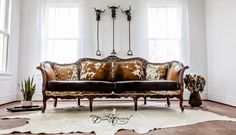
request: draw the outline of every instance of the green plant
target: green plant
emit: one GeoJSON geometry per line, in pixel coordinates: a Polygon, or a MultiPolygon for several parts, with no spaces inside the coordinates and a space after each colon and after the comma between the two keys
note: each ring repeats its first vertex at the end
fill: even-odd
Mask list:
{"type": "Polygon", "coordinates": [[[194,92],[192,91],[203,92],[204,90],[205,84],[206,82],[204,78],[205,77],[203,77],[199,75],[193,74],[195,75],[190,74],[186,74],[184,79],[185,87],[186,88],[190,91],[194,92]]]}
{"type": "Polygon", "coordinates": [[[32,78],[28,77],[27,81],[25,78],[24,83],[22,80],[20,85],[19,83],[18,86],[23,95],[23,100],[26,101],[31,101],[34,93],[35,93],[35,90],[36,84],[34,84],[34,75],[32,78]]]}

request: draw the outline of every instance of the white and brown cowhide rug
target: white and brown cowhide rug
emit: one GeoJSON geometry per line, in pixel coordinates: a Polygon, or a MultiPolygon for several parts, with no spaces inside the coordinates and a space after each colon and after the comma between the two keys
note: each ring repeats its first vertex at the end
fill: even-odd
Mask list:
{"type": "Polygon", "coordinates": [[[174,127],[186,125],[194,124],[207,121],[219,120],[228,121],[236,121],[236,118],[230,118],[226,116],[222,116],[211,112],[200,110],[193,110],[187,109],[183,112],[178,108],[169,107],[149,101],[147,105],[139,105],[138,111],[133,111],[133,104],[127,103],[121,103],[115,107],[115,105],[106,106],[95,108],[94,112],[90,112],[84,108],[77,108],[73,107],[67,108],[57,108],[48,110],[44,113],[38,112],[26,115],[4,117],[9,119],[16,118],[28,118],[28,124],[24,125],[24,126],[6,130],[0,130],[0,134],[4,134],[9,133],[16,131],[21,132],[42,133],[62,133],[81,132],[85,132],[89,133],[93,131],[98,135],[113,135],[120,129],[129,129],[134,130],[139,133],[145,133],[155,128],[161,128],[174,127]],[[103,109],[106,108],[106,110],[103,109]]]}

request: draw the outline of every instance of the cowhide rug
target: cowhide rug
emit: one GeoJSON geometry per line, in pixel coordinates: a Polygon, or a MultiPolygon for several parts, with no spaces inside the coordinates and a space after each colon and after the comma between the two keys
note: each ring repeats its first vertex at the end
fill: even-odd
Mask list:
{"type": "Polygon", "coordinates": [[[36,112],[31,114],[18,116],[14,116],[4,117],[5,119],[20,118],[25,118],[29,119],[27,124],[21,127],[14,128],[6,130],[0,130],[0,133],[3,134],[10,133],[15,131],[20,132],[43,133],[62,133],[81,132],[85,132],[89,133],[93,131],[98,135],[113,135],[120,129],[129,129],[134,130],[139,133],[146,133],[150,130],[157,128],[161,128],[174,127],[186,125],[195,124],[201,122],[217,120],[228,121],[236,121],[236,118],[230,118],[226,116],[222,116],[211,112],[200,110],[196,110],[186,109],[183,113],[179,108],[167,107],[163,105],[151,102],[146,105],[139,105],[138,111],[133,111],[133,104],[123,103],[116,106],[106,106],[95,108],[93,112],[89,112],[86,108],[77,108],[73,107],[65,108],[58,108],[47,110],[44,114],[40,112],[36,112]]]}

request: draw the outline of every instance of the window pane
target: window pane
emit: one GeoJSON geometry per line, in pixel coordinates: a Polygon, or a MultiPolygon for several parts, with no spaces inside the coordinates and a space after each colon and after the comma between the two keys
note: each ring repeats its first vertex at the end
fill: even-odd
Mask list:
{"type": "Polygon", "coordinates": [[[7,36],[3,35],[5,34],[0,33],[0,72],[5,72],[6,65],[7,51],[7,36]]]}
{"type": "Polygon", "coordinates": [[[6,13],[6,0],[0,0],[0,30],[5,31],[5,27],[6,13]]]}
{"type": "Polygon", "coordinates": [[[149,60],[152,62],[165,62],[175,60],[180,60],[180,48],[179,41],[177,40],[149,40],[149,60]]]}
{"type": "Polygon", "coordinates": [[[62,7],[58,8],[53,7],[48,9],[48,38],[76,38],[80,35],[78,35],[79,18],[79,13],[78,8],[66,8],[62,7]]]}
{"type": "Polygon", "coordinates": [[[47,39],[45,48],[46,54],[46,59],[52,61],[54,61],[60,63],[68,63],[75,62],[78,58],[78,53],[79,27],[79,8],[74,6],[73,7],[65,5],[66,6],[58,6],[54,5],[53,7],[47,7],[46,10],[47,18],[45,19],[46,21],[46,31],[47,35],[46,39],[47,39]]]}
{"type": "Polygon", "coordinates": [[[60,63],[68,63],[75,62],[78,58],[77,51],[78,53],[78,41],[76,40],[48,40],[47,45],[47,59],[51,61],[54,61],[60,63]]]}
{"type": "Polygon", "coordinates": [[[151,38],[156,38],[157,36],[157,9],[155,8],[149,8],[148,11],[148,37],[151,38]]]}
{"type": "Polygon", "coordinates": [[[166,39],[176,39],[180,38],[181,18],[180,13],[180,9],[178,8],[149,8],[148,12],[148,16],[149,20],[148,19],[149,38],[166,39]]]}
{"type": "Polygon", "coordinates": [[[181,8],[177,7],[159,7],[155,8],[149,8],[148,11],[148,25],[149,33],[148,31],[149,37],[149,60],[153,62],[163,62],[175,60],[180,60],[180,53],[181,33],[181,8]]]}

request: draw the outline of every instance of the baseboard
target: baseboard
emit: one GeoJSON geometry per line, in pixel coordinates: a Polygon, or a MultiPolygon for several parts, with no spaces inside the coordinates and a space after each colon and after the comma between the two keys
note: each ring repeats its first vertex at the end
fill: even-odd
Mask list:
{"type": "Polygon", "coordinates": [[[228,105],[233,106],[235,107],[236,103],[236,98],[223,96],[221,95],[213,94],[209,94],[208,92],[208,99],[211,101],[213,101],[221,103],[228,105]]]}
{"type": "Polygon", "coordinates": [[[0,96],[0,105],[6,104],[7,103],[16,101],[16,96],[18,95],[15,94],[13,95],[4,95],[0,96]]]}

